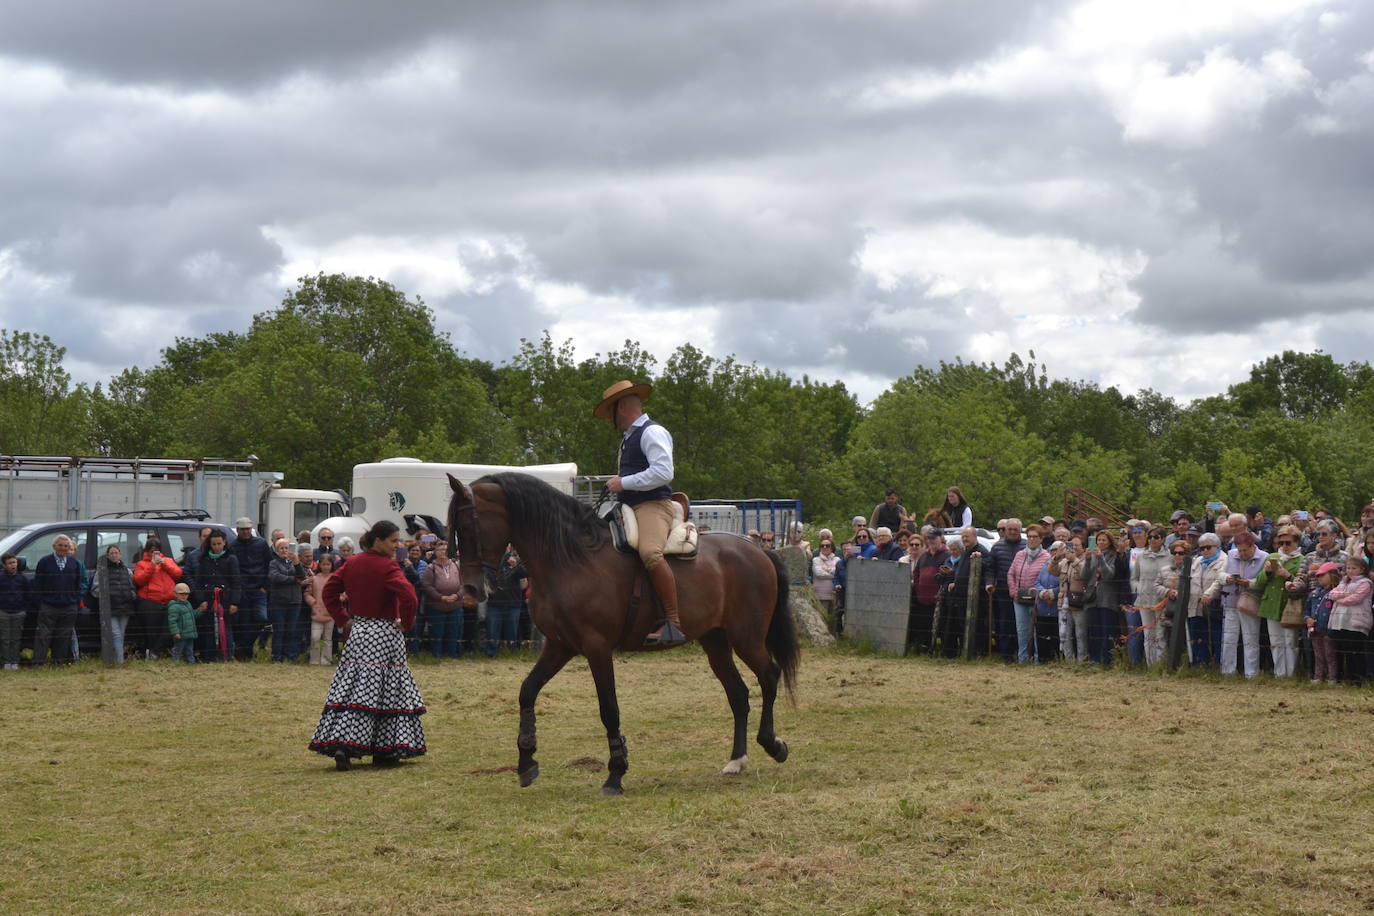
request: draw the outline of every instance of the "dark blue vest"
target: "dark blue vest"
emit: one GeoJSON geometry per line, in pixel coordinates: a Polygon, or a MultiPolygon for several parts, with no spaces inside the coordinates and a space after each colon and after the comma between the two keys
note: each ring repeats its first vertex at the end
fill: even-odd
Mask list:
{"type": "MultiPolygon", "coordinates": [[[[641,446],[643,431],[652,425],[657,425],[654,421],[650,420],[634,428],[622,442],[619,465],[619,475],[623,477],[642,472],[649,468],[649,462],[641,446]]],[[[645,491],[623,489],[619,497],[622,504],[632,506],[645,502],[672,498],[672,492],[670,486],[665,485],[645,491]]]]}

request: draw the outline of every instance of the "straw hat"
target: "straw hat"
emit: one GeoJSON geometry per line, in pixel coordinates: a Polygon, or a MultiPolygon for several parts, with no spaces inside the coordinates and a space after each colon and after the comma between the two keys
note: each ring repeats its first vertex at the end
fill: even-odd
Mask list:
{"type": "Polygon", "coordinates": [[[594,410],[594,415],[599,419],[612,419],[615,404],[621,399],[629,395],[637,395],[642,398],[647,398],[653,390],[651,385],[643,384],[636,385],[627,380],[622,380],[615,383],[605,390],[602,400],[594,410]]]}

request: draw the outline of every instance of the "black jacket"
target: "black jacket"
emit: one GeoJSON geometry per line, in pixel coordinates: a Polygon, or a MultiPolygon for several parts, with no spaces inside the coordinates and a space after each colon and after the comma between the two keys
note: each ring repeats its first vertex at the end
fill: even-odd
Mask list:
{"type": "MultiPolygon", "coordinates": [[[[243,589],[264,589],[268,587],[268,570],[275,555],[264,539],[259,537],[236,539],[229,549],[238,560],[238,572],[243,589]]],[[[198,562],[205,562],[204,557],[198,562]]]]}
{"type": "Polygon", "coordinates": [[[1023,537],[1015,543],[1009,543],[1004,539],[997,541],[992,547],[989,553],[989,560],[986,566],[989,571],[989,578],[985,580],[985,584],[991,584],[996,586],[995,593],[999,598],[1009,596],[1007,585],[1007,574],[1017,553],[1025,549],[1028,543],[1023,537]]]}
{"type": "Polygon", "coordinates": [[[201,555],[196,568],[195,580],[192,586],[193,592],[192,607],[197,607],[203,602],[212,607],[214,589],[218,587],[225,589],[221,600],[226,610],[231,605],[239,605],[242,585],[240,575],[238,558],[231,552],[227,550],[217,560],[207,552],[201,555]]]}
{"type": "Polygon", "coordinates": [[[982,558],[980,580],[975,586],[981,590],[990,580],[990,563],[987,549],[980,544],[971,549],[966,549],[958,564],[954,568],[953,579],[946,579],[947,589],[946,607],[952,610],[957,609],[961,611],[966,607],[971,569],[971,557],[976,554],[982,558]]]}
{"type": "Polygon", "coordinates": [[[877,547],[871,558],[893,561],[899,561],[907,552],[900,547],[895,540],[891,540],[884,546],[877,547]]]}
{"type": "Polygon", "coordinates": [[[1115,610],[1128,601],[1130,584],[1129,555],[1119,553],[1115,554],[1109,569],[1102,553],[1094,553],[1089,556],[1084,575],[1085,589],[1092,597],[1085,603],[1090,607],[1106,608],[1115,610]]]}
{"type": "Polygon", "coordinates": [[[16,573],[11,576],[0,569],[0,611],[26,611],[32,609],[34,599],[31,593],[31,588],[28,578],[22,573],[16,573]]]}

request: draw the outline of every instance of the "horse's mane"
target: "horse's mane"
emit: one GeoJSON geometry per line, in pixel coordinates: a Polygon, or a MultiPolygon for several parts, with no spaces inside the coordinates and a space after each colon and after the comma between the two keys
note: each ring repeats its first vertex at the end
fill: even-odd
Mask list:
{"type": "Polygon", "coordinates": [[[533,476],[518,472],[502,472],[482,477],[473,483],[494,483],[504,491],[509,522],[513,531],[517,531],[549,559],[561,564],[574,564],[586,561],[591,550],[604,546],[608,539],[607,526],[589,507],[533,476]]]}

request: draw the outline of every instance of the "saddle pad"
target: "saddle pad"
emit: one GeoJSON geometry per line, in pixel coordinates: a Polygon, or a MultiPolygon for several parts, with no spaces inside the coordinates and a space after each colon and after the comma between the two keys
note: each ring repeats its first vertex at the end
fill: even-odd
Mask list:
{"type": "MultiPolygon", "coordinates": [[[[696,555],[698,543],[698,532],[694,523],[684,520],[681,505],[674,500],[673,505],[673,522],[664,549],[664,555],[682,558],[690,558],[696,555]]],[[[637,552],[638,546],[637,521],[633,511],[621,505],[616,513],[620,520],[624,538],[621,549],[627,552],[637,552]]],[[[613,521],[612,528],[613,539],[620,546],[619,539],[614,537],[616,527],[613,521]]]]}

